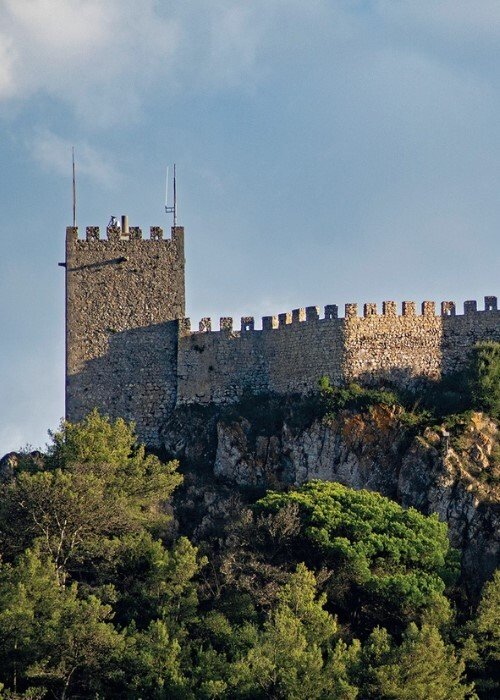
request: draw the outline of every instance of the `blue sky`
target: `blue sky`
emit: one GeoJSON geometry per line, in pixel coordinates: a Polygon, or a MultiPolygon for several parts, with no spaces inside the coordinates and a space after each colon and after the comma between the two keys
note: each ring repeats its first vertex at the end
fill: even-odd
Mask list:
{"type": "Polygon", "coordinates": [[[42,447],[62,416],[64,373],[64,271],[56,265],[64,257],[64,226],[71,224],[71,146],[75,145],[78,176],[78,224],[105,226],[111,214],[128,213],[131,225],[168,225],[163,210],[165,164],[177,162],[180,222],[186,229],[188,313],[195,324],[203,316],[272,314],[311,304],[396,300],[451,299],[459,302],[498,293],[500,210],[500,3],[496,0],[246,0],[163,0],[0,0],[0,210],[0,455],[27,443],[42,447]]]}

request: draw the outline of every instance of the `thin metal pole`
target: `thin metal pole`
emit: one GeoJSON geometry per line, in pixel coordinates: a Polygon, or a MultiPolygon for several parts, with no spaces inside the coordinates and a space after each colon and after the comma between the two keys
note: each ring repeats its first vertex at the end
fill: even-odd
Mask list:
{"type": "Polygon", "coordinates": [[[72,176],[73,198],[73,227],[76,227],[76,187],[75,164],[75,150],[72,146],[72,176]]]}
{"type": "Polygon", "coordinates": [[[176,188],[176,166],[174,162],[174,167],[173,188],[173,195],[174,199],[173,210],[173,224],[175,228],[177,224],[177,209],[176,188]]]}

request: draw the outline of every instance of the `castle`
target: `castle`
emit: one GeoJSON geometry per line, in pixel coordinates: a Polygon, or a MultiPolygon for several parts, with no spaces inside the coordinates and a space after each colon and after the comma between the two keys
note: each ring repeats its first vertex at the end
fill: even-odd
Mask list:
{"type": "Polygon", "coordinates": [[[140,227],[130,227],[126,216],[119,225],[108,226],[106,240],[100,237],[99,227],[87,227],[85,240],[79,239],[76,226],[66,230],[66,417],[75,422],[96,406],[107,415],[135,421],[140,440],[153,447],[158,445],[158,429],[176,406],[189,403],[232,402],[244,392],[304,393],[317,387],[319,378],[327,375],[334,384],[352,381],[368,384],[389,383],[410,389],[463,367],[472,346],[479,340],[500,340],[500,314],[495,296],[485,297],[484,310],[479,310],[476,301],[465,301],[463,315],[457,315],[455,302],[443,301],[437,316],[434,302],[424,301],[418,314],[415,302],[403,301],[400,314],[394,301],[385,301],[380,315],[375,304],[365,304],[361,318],[356,304],[347,304],[341,319],[336,305],[325,305],[323,315],[316,305],[262,318],[262,328],[257,330],[253,317],[242,317],[240,330],[234,330],[232,318],[220,318],[220,330],[213,330],[209,317],[201,320],[198,331],[192,331],[185,314],[184,227],[174,226],[166,240],[160,227],[151,227],[149,239],[143,239],[140,227]]]}

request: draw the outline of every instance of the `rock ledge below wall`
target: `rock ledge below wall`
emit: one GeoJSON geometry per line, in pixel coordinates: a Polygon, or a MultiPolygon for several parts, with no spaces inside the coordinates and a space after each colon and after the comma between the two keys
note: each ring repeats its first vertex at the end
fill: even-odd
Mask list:
{"type": "Polygon", "coordinates": [[[334,418],[313,421],[309,426],[298,429],[285,420],[279,427],[256,434],[252,422],[232,409],[230,418],[213,407],[203,410],[185,407],[171,418],[162,430],[163,442],[167,455],[178,457],[189,476],[187,480],[194,515],[205,520],[214,502],[238,491],[282,488],[313,479],[336,481],[353,488],[377,491],[407,507],[414,507],[426,514],[435,513],[448,523],[452,544],[462,551],[463,570],[467,585],[474,593],[500,564],[500,517],[498,477],[493,456],[499,448],[499,430],[495,422],[482,414],[474,414],[458,440],[449,438],[442,430],[427,429],[419,436],[401,420],[401,409],[379,405],[361,413],[345,411],[334,418]],[[203,514],[194,512],[200,509],[208,511],[203,514]]]}

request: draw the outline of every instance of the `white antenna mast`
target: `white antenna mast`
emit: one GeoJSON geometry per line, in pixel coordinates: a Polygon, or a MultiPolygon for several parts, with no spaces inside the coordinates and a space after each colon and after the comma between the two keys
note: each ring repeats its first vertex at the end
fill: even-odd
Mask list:
{"type": "Polygon", "coordinates": [[[174,162],[173,171],[174,172],[173,179],[173,206],[168,206],[168,187],[169,173],[169,169],[167,166],[166,181],[165,204],[165,211],[168,215],[169,213],[173,214],[173,226],[176,227],[177,223],[177,207],[176,184],[176,165],[174,162]]]}

